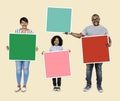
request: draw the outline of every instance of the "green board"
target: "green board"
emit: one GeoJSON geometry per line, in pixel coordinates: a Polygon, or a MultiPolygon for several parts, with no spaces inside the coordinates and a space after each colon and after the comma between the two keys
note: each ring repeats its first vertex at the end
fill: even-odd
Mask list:
{"type": "Polygon", "coordinates": [[[9,34],[9,48],[10,46],[9,55],[9,59],[12,60],[35,60],[35,56],[36,46],[36,35],[34,34],[30,34],[26,33],[28,34],[9,34]]]}

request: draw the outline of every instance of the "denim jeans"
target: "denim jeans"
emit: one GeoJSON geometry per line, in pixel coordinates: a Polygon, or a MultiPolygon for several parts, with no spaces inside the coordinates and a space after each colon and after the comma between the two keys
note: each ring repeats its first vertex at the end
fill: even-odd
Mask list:
{"type": "Polygon", "coordinates": [[[29,74],[29,67],[30,61],[16,61],[16,76],[18,85],[22,84],[21,83],[22,73],[22,69],[24,73],[24,85],[26,85],[28,80],[29,74]]]}
{"type": "Polygon", "coordinates": [[[86,64],[86,68],[87,66],[86,71],[86,77],[87,85],[91,85],[92,84],[91,81],[92,73],[93,67],[95,64],[96,74],[96,78],[98,87],[99,86],[101,86],[102,80],[102,63],[97,63],[93,64],[86,64]]]}

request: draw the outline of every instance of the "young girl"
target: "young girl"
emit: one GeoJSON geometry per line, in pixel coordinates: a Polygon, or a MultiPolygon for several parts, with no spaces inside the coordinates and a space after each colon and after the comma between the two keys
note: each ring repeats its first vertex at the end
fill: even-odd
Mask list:
{"type": "MultiPolygon", "coordinates": [[[[15,61],[16,63],[16,73],[17,83],[17,87],[15,91],[15,92],[19,92],[21,90],[23,92],[27,91],[26,90],[26,87],[29,75],[29,69],[30,61],[15,61]],[[24,72],[24,80],[22,88],[21,87],[21,83],[22,73],[22,69],[24,72]]],[[[27,28],[28,24],[28,19],[26,17],[22,17],[20,20],[20,24],[22,28],[16,30],[15,33],[21,34],[25,33],[26,34],[32,33],[32,31],[31,30],[27,28]]],[[[9,46],[7,46],[7,50],[9,50],[9,46]]],[[[38,50],[38,47],[36,47],[36,50],[38,50]]]]}
{"type": "MultiPolygon", "coordinates": [[[[62,43],[63,45],[63,41],[61,37],[59,36],[55,36],[51,39],[51,43],[52,45],[49,50],[50,52],[57,51],[62,51],[63,50],[62,43]]],[[[57,77],[59,78],[52,78],[54,88],[53,89],[53,90],[58,91],[60,91],[61,83],[61,77],[57,77]]]]}
{"type": "MultiPolygon", "coordinates": [[[[51,52],[58,51],[62,51],[63,50],[62,43],[63,45],[63,41],[61,37],[59,36],[55,36],[51,39],[51,43],[52,45],[49,50],[51,52]]],[[[53,86],[54,86],[53,89],[55,91],[60,91],[61,83],[61,77],[57,77],[59,78],[52,78],[53,86]]],[[[42,55],[44,52],[43,50],[42,55]]]]}

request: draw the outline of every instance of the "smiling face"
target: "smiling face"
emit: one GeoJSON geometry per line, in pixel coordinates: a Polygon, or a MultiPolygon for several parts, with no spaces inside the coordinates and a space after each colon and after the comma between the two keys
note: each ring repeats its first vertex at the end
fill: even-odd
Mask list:
{"type": "Polygon", "coordinates": [[[54,43],[55,46],[58,46],[59,44],[59,39],[57,38],[55,38],[54,43]]]}
{"type": "Polygon", "coordinates": [[[99,26],[100,20],[100,19],[99,15],[93,15],[92,18],[92,22],[94,26],[99,26]]]}
{"type": "Polygon", "coordinates": [[[27,29],[28,23],[22,20],[20,24],[21,25],[23,29],[27,29]]]}

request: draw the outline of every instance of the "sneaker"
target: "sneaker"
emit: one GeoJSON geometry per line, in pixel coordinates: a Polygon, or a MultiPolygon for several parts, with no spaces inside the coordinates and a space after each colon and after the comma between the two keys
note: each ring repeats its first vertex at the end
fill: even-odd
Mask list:
{"type": "Polygon", "coordinates": [[[27,88],[26,90],[26,87],[22,87],[21,91],[24,92],[26,92],[27,88]]]}
{"type": "Polygon", "coordinates": [[[19,87],[17,87],[15,91],[16,92],[18,92],[22,89],[19,87]]]}
{"type": "Polygon", "coordinates": [[[52,89],[55,91],[57,91],[57,87],[56,86],[52,89]]]}
{"type": "Polygon", "coordinates": [[[103,93],[103,90],[101,86],[97,86],[98,92],[103,93]]]}
{"type": "Polygon", "coordinates": [[[86,92],[90,90],[91,89],[91,85],[86,85],[86,86],[83,91],[86,92]]]}
{"type": "Polygon", "coordinates": [[[57,91],[60,91],[61,89],[59,85],[57,88],[57,91]]]}

